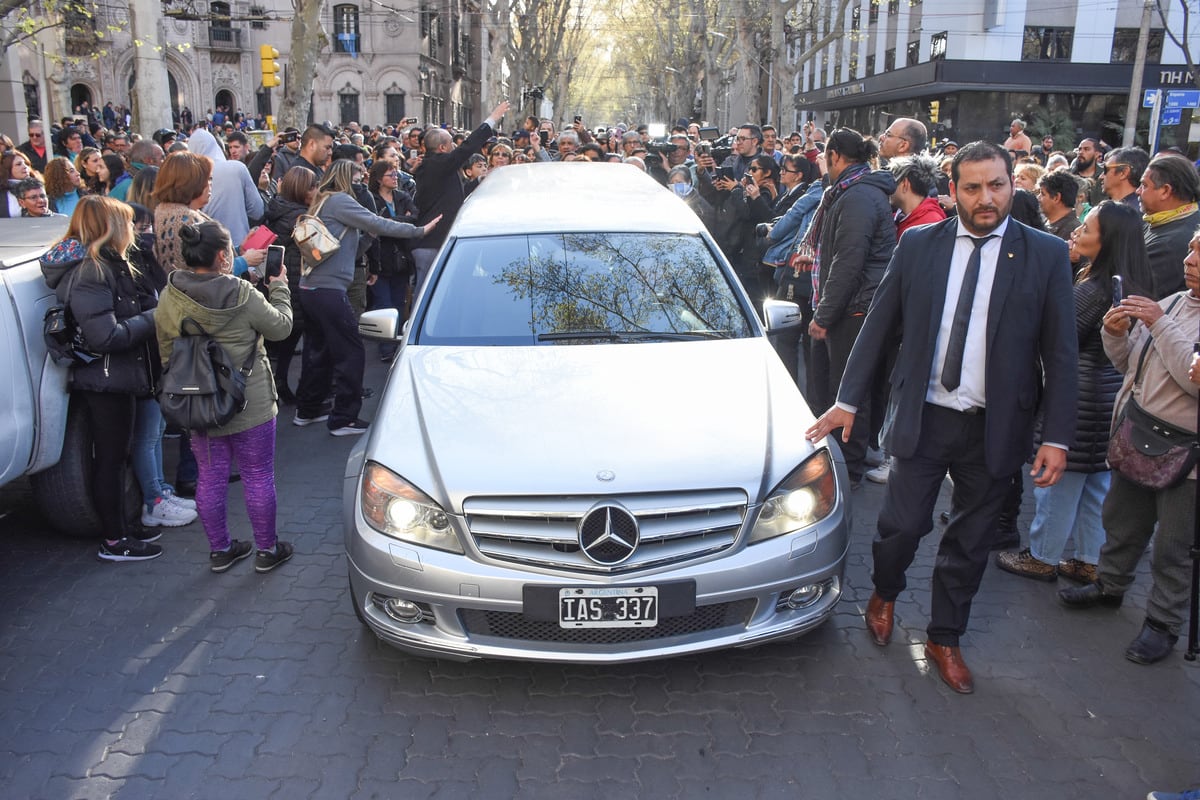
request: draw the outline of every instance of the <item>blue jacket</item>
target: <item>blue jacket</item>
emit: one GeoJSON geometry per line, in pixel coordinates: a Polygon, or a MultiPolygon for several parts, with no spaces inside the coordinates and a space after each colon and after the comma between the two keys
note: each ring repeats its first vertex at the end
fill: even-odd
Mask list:
{"type": "Polygon", "coordinates": [[[823,183],[819,180],[813,182],[772,228],[767,237],[767,249],[763,257],[763,263],[775,266],[785,265],[794,246],[807,230],[818,206],[824,190],[823,183]]]}

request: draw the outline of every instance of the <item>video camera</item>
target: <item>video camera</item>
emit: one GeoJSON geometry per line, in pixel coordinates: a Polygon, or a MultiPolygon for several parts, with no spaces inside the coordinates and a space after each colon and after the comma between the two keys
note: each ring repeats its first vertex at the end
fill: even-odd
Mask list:
{"type": "Polygon", "coordinates": [[[733,138],[727,135],[711,141],[702,139],[696,146],[696,154],[700,155],[706,152],[711,155],[715,162],[718,166],[726,160],[733,152],[733,138]]]}

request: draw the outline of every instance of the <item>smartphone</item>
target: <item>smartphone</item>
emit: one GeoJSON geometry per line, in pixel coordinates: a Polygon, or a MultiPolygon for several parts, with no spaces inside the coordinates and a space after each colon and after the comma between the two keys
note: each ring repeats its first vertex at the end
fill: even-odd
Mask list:
{"type": "Polygon", "coordinates": [[[1123,299],[1123,278],[1119,275],[1114,275],[1111,280],[1112,286],[1112,303],[1113,307],[1119,306],[1123,299]]]}
{"type": "Polygon", "coordinates": [[[269,279],[278,276],[282,273],[284,266],[284,247],[277,245],[271,245],[267,247],[267,252],[264,264],[264,274],[269,279]]]}
{"type": "Polygon", "coordinates": [[[540,142],[543,147],[547,146],[549,142],[549,132],[545,130],[541,130],[539,133],[540,142]]]}
{"type": "Polygon", "coordinates": [[[279,143],[284,144],[293,142],[298,139],[300,134],[297,132],[294,131],[290,132],[286,132],[279,135],[279,143]]]}
{"type": "Polygon", "coordinates": [[[731,180],[735,180],[733,169],[730,167],[718,167],[718,178],[721,178],[731,180]]]}
{"type": "Polygon", "coordinates": [[[414,117],[409,117],[405,119],[403,124],[409,125],[413,125],[418,122],[418,118],[414,117]]]}
{"type": "Polygon", "coordinates": [[[575,115],[574,118],[574,123],[581,123],[582,119],[581,115],[575,115]]]}

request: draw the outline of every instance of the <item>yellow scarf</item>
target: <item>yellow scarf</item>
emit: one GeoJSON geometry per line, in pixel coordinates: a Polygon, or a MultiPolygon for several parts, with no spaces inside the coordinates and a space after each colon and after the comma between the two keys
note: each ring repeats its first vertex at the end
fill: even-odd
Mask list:
{"type": "Polygon", "coordinates": [[[1195,213],[1200,207],[1196,202],[1192,202],[1171,210],[1148,214],[1143,215],[1143,220],[1152,227],[1156,227],[1179,218],[1195,213]]]}

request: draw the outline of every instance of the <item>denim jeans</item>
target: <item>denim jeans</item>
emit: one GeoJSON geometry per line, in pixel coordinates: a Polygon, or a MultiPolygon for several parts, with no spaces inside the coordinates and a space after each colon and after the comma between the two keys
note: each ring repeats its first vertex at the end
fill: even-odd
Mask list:
{"type": "Polygon", "coordinates": [[[1074,558],[1089,564],[1096,565],[1106,536],[1101,517],[1104,499],[1109,491],[1111,472],[1084,473],[1067,471],[1055,486],[1034,489],[1036,512],[1030,531],[1030,549],[1033,557],[1045,563],[1057,564],[1069,539],[1074,541],[1074,558]]]}
{"type": "Polygon", "coordinates": [[[162,433],[166,429],[159,404],[154,397],[136,399],[136,415],[130,453],[132,467],[143,493],[143,501],[149,508],[163,495],[166,484],[163,469],[162,433]]]}
{"type": "MultiPolygon", "coordinates": [[[[407,292],[410,282],[410,274],[406,272],[401,274],[386,275],[380,275],[370,289],[370,309],[398,309],[403,320],[407,292]]],[[[389,357],[395,354],[398,344],[394,342],[381,342],[379,346],[380,355],[389,357]]]]}

